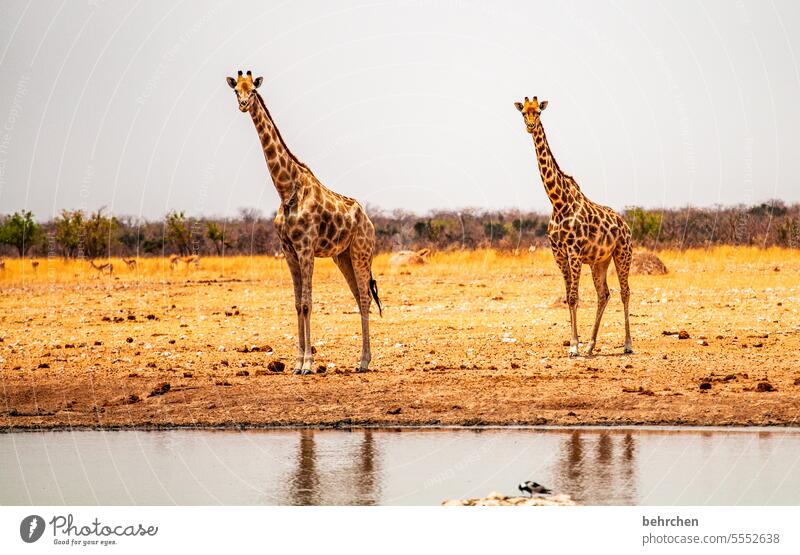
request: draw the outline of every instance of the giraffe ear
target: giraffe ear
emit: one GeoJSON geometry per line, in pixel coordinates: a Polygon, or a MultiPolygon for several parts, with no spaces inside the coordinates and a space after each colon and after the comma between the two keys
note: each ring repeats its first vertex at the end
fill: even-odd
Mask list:
{"type": "Polygon", "coordinates": [[[539,107],[540,111],[542,111],[547,108],[548,102],[548,101],[544,100],[546,101],[542,101],[539,103],[539,107]]]}
{"type": "Polygon", "coordinates": [[[254,86],[255,88],[259,88],[261,86],[263,79],[263,77],[257,77],[254,81],[254,86]]]}
{"type": "Polygon", "coordinates": [[[514,104],[518,111],[522,112],[523,110],[523,104],[519,102],[515,102],[514,104]]]}
{"type": "Polygon", "coordinates": [[[235,88],[236,84],[236,80],[231,77],[227,77],[226,80],[228,84],[231,88],[235,88]]]}

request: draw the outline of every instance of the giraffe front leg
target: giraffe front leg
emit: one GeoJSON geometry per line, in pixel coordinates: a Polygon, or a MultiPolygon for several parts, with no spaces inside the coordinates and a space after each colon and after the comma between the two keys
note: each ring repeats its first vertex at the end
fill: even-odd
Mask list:
{"type": "Polygon", "coordinates": [[[571,326],[571,335],[569,351],[568,353],[569,357],[575,357],[579,355],[579,338],[577,328],[577,308],[579,292],[579,286],[581,263],[577,254],[570,254],[568,261],[570,277],[567,295],[567,302],[569,307],[571,326]]]}
{"type": "Polygon", "coordinates": [[[284,245],[283,249],[293,283],[295,302],[295,306],[297,315],[298,341],[298,348],[293,373],[298,374],[301,372],[305,350],[305,330],[304,317],[302,309],[302,277],[296,251],[290,246],[284,245]]]}
{"type": "Polygon", "coordinates": [[[304,337],[302,365],[300,369],[300,374],[305,375],[313,373],[313,356],[311,336],[312,289],[312,281],[314,262],[313,252],[309,250],[298,253],[302,278],[301,307],[300,307],[303,319],[303,325],[302,336],[304,337]]]}

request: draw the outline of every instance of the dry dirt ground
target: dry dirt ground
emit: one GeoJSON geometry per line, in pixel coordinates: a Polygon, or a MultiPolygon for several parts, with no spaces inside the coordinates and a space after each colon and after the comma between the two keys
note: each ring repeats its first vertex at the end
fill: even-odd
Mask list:
{"type": "MultiPolygon", "coordinates": [[[[669,275],[632,277],[631,322],[635,355],[622,355],[622,313],[615,274],[608,278],[613,293],[600,332],[596,357],[567,359],[568,311],[560,302],[564,285],[549,252],[502,255],[491,251],[434,254],[424,266],[390,267],[386,256],[378,257],[374,267],[385,309],[383,318],[372,317],[373,371],[362,375],[353,372],[360,350],[359,319],[342,276],[329,260],[317,260],[312,327],[317,366],[326,371],[308,377],[292,376],[296,326],[291,283],[284,261],[270,258],[202,259],[198,270],[182,266],[171,273],[165,260],[144,260],[137,271],[128,271],[119,260],[114,277],[96,275],[85,262],[43,261],[34,273],[28,261],[8,261],[0,282],[0,430],[12,431],[24,428],[315,425],[329,426],[382,425],[576,424],[797,425],[800,414],[800,255],[796,251],[722,248],[714,250],[658,253],[670,270],[669,275]],[[288,365],[282,373],[267,368],[273,360],[288,365]]],[[[582,339],[587,339],[594,316],[594,293],[587,267],[582,278],[579,323],[582,339]]]]}

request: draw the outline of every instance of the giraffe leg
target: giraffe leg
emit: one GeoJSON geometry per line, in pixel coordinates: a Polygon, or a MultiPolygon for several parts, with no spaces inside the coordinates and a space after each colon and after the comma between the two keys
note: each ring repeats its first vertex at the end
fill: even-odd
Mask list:
{"type": "Polygon", "coordinates": [[[300,311],[302,315],[304,344],[303,343],[304,350],[302,364],[299,373],[303,375],[311,374],[313,371],[313,357],[311,335],[312,289],[312,280],[314,264],[314,258],[313,251],[309,248],[298,252],[298,257],[302,281],[300,311]]]}
{"type": "Polygon", "coordinates": [[[293,282],[295,299],[295,305],[297,314],[298,336],[298,351],[293,373],[298,374],[301,372],[305,350],[305,333],[304,318],[302,308],[302,279],[298,257],[296,252],[292,246],[284,244],[283,249],[293,282]]]}
{"type": "Polygon", "coordinates": [[[362,347],[361,356],[357,372],[368,372],[371,358],[369,323],[371,299],[370,293],[371,267],[373,245],[367,238],[356,238],[350,249],[350,259],[357,286],[358,300],[362,329],[362,347]]]}
{"type": "Polygon", "coordinates": [[[358,306],[360,306],[360,301],[358,287],[350,256],[350,252],[349,249],[332,258],[343,275],[358,306]]]}
{"type": "Polygon", "coordinates": [[[565,285],[565,298],[568,298],[571,287],[571,273],[569,265],[568,260],[565,256],[561,255],[556,251],[554,250],[554,254],[557,263],[562,273],[565,285]]]}
{"type": "Polygon", "coordinates": [[[610,257],[604,261],[596,263],[591,267],[594,284],[597,294],[597,305],[596,316],[591,338],[588,344],[586,352],[587,357],[591,355],[595,346],[601,320],[610,296],[610,294],[607,283],[607,270],[610,263],[610,257]]]}
{"type": "Polygon", "coordinates": [[[567,262],[570,275],[569,285],[567,295],[567,302],[569,307],[571,324],[571,335],[569,353],[569,357],[575,357],[579,354],[578,350],[579,342],[577,327],[577,308],[579,292],[579,284],[581,269],[581,262],[578,253],[570,253],[567,262]]]}
{"type": "Polygon", "coordinates": [[[629,302],[630,290],[628,282],[629,273],[632,255],[632,251],[630,241],[626,241],[618,246],[614,253],[614,260],[620,284],[620,293],[623,305],[624,313],[625,336],[624,349],[624,353],[629,354],[633,353],[629,321],[629,302]]]}
{"type": "Polygon", "coordinates": [[[364,339],[364,333],[362,303],[358,281],[353,265],[350,249],[349,249],[333,258],[335,262],[344,276],[354,297],[362,319],[362,349],[361,360],[357,371],[362,371],[361,368],[367,369],[371,355],[369,347],[369,337],[367,332],[366,341],[364,339]],[[363,364],[366,358],[366,365],[363,364]]]}

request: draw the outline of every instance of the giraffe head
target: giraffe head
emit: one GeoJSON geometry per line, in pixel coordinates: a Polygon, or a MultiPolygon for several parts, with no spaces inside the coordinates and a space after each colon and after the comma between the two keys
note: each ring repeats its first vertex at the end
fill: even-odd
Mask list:
{"type": "Polygon", "coordinates": [[[533,133],[535,127],[539,122],[541,112],[547,107],[548,101],[539,101],[535,95],[531,101],[526,96],[523,103],[515,102],[515,106],[523,115],[527,130],[529,133],[533,133]]]}
{"type": "Polygon", "coordinates": [[[240,111],[244,112],[248,112],[254,101],[256,96],[255,91],[261,85],[263,78],[259,77],[253,79],[252,72],[248,70],[245,76],[241,70],[238,73],[237,78],[227,77],[227,82],[231,88],[235,90],[239,106],[240,111]]]}

